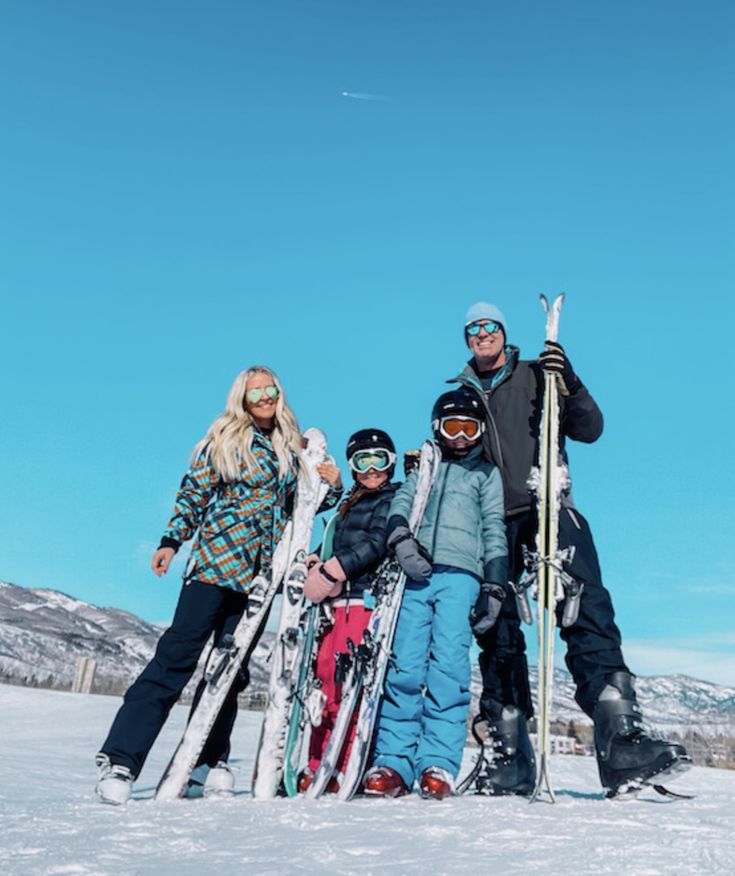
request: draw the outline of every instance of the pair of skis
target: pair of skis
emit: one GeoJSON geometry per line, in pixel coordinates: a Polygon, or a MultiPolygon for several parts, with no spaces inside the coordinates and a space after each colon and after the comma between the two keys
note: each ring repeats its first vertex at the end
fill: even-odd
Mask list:
{"type": "MultiPolygon", "coordinates": [[[[386,673],[393,658],[392,647],[407,577],[394,557],[389,557],[382,563],[373,585],[376,604],[361,642],[352,649],[342,687],[342,699],[337,717],[319,768],[305,795],[309,799],[320,796],[335,773],[356,709],[357,715],[354,737],[343,775],[338,777],[339,783],[338,800],[350,800],[358,790],[369,759],[386,673]]],[[[409,527],[414,536],[418,535],[432,488],[438,473],[442,455],[434,441],[427,441],[422,445],[415,490],[409,521],[409,527]]]]}
{"type": "MultiPolygon", "coordinates": [[[[316,723],[321,717],[324,699],[314,675],[314,665],[322,620],[322,609],[316,604],[305,605],[302,585],[301,590],[291,590],[288,604],[284,602],[276,642],[275,660],[271,673],[268,702],[257,753],[253,783],[253,793],[256,798],[270,799],[283,792],[289,797],[298,794],[298,766],[307,722],[316,723]]],[[[322,559],[331,555],[331,545],[336,517],[332,517],[323,537],[322,559]]]]}
{"type": "MultiPolygon", "coordinates": [[[[550,717],[553,689],[553,662],[557,604],[566,598],[561,625],[569,627],[576,619],[581,591],[563,566],[572,560],[573,548],[561,550],[559,546],[559,517],[563,495],[571,485],[568,469],[560,455],[559,429],[560,425],[559,382],[556,374],[546,371],[544,375],[544,390],[539,437],[538,465],[533,467],[527,485],[536,497],[537,529],[534,552],[524,549],[526,575],[516,590],[520,615],[527,624],[533,622],[526,592],[531,588],[537,599],[538,642],[537,779],[530,800],[535,802],[546,789],[552,803],[555,798],[549,775],[550,737],[550,717]]],[[[543,294],[540,299],[546,314],[546,340],[555,343],[558,337],[559,316],[565,295],[560,294],[551,305],[543,294]]]]}
{"type": "MultiPolygon", "coordinates": [[[[302,536],[292,551],[292,564],[283,588],[283,599],[274,648],[267,703],[256,758],[253,779],[253,797],[260,799],[271,799],[281,793],[283,783],[287,740],[290,721],[299,690],[300,669],[306,660],[304,626],[306,617],[303,588],[308,572],[306,562],[309,551],[315,513],[326,495],[328,484],[319,480],[320,485],[311,499],[316,503],[304,524],[302,536]]],[[[326,461],[326,444],[321,447],[321,462],[326,461]]],[[[309,638],[309,649],[313,647],[314,635],[309,638]]],[[[289,779],[293,785],[293,776],[290,772],[289,779]]]]}
{"type": "MultiPolygon", "coordinates": [[[[247,658],[266,619],[278,589],[283,582],[283,606],[271,681],[271,709],[283,707],[283,684],[281,678],[288,673],[290,652],[287,645],[294,604],[301,605],[306,571],[305,560],[309,550],[314,518],[329,488],[317,472],[317,466],[328,461],[325,435],[312,427],[305,432],[306,446],[302,454],[293,513],[274,552],[270,567],[261,569],[248,594],[247,608],[233,633],[212,650],[204,674],[206,685],[198,704],[190,718],[182,738],[157,787],[156,799],[169,800],[184,796],[192,772],[196,766],[210,732],[243,662],[247,658]]],[[[274,783],[280,780],[276,764],[268,760],[270,748],[261,746],[259,761],[262,765],[263,781],[274,783]]]]}

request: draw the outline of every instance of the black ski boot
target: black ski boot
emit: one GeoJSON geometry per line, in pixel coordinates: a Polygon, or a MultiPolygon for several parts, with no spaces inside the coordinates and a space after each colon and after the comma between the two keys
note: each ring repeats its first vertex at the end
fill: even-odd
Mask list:
{"type": "Polygon", "coordinates": [[[593,713],[595,745],[601,782],[608,798],[638,791],[645,785],[653,787],[660,793],[677,796],[650,781],[654,777],[672,776],[691,767],[691,760],[683,746],[650,735],[644,731],[641,712],[633,686],[633,677],[625,672],[616,672],[608,678],[608,683],[602,692],[593,713]]]}
{"type": "Polygon", "coordinates": [[[501,712],[496,720],[485,718],[490,738],[485,743],[485,749],[491,749],[485,758],[485,768],[478,773],[476,780],[477,793],[496,796],[505,795],[527,795],[533,792],[536,778],[536,768],[533,750],[528,733],[526,720],[522,712],[515,706],[506,706],[494,711],[501,712]]]}

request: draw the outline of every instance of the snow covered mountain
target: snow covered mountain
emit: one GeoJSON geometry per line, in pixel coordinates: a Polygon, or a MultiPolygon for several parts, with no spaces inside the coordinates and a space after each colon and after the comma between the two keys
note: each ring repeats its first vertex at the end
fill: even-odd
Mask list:
{"type": "MultiPolygon", "coordinates": [[[[96,693],[122,694],[151,658],[163,629],[121,609],[97,607],[54,590],[26,588],[0,581],[0,681],[65,690],[71,689],[78,658],[86,657],[96,660],[96,672],[92,691],[96,693]]],[[[272,646],[273,634],[266,634],[257,649],[250,666],[252,682],[248,693],[256,695],[264,691],[267,680],[266,660],[272,646]]],[[[184,693],[190,695],[198,677],[198,672],[184,693]]]]}
{"type": "MultiPolygon", "coordinates": [[[[93,692],[121,694],[152,656],[161,628],[119,609],[97,607],[53,590],[24,588],[0,581],[0,681],[70,690],[78,657],[91,657],[98,662],[93,692]]],[[[682,675],[639,677],[637,689],[647,720],[663,730],[674,730],[683,736],[689,729],[706,727],[708,735],[735,736],[735,690],[682,675]]],[[[555,670],[553,718],[561,723],[590,724],[574,702],[574,685],[567,671],[555,670]]],[[[250,665],[252,680],[248,692],[256,697],[265,690],[269,668],[267,662],[273,643],[273,634],[266,634],[256,650],[250,665]]],[[[473,695],[479,697],[480,681],[476,668],[473,678],[473,695]]],[[[536,670],[531,667],[531,685],[535,690],[536,670]]]]}

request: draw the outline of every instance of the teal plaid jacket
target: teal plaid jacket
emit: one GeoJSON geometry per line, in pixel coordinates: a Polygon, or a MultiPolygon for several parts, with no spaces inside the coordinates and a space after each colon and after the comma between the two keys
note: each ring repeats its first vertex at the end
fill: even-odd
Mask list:
{"type": "MultiPolygon", "coordinates": [[[[251,473],[243,463],[240,479],[233,482],[224,482],[216,472],[204,451],[196,458],[183,479],[176,498],[174,511],[160,544],[176,548],[197,534],[183,577],[242,591],[248,590],[257,569],[271,561],[274,548],[281,536],[292,507],[296,484],[297,459],[285,477],[279,478],[278,461],[269,438],[256,431],[253,439],[252,450],[258,465],[251,473]]],[[[342,491],[330,489],[320,510],[326,510],[336,504],[342,491]]]]}

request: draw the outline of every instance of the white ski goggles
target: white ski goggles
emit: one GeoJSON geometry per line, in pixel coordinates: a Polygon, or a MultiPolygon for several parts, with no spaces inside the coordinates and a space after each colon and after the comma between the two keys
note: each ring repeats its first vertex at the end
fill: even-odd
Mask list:
{"type": "Polygon", "coordinates": [[[372,468],[379,472],[382,472],[387,470],[396,463],[396,454],[384,448],[359,450],[352,454],[348,461],[349,466],[352,471],[358,473],[364,473],[372,468]]]}
{"type": "Polygon", "coordinates": [[[475,418],[464,416],[452,415],[441,418],[438,423],[438,430],[441,435],[449,440],[455,439],[461,435],[470,440],[474,440],[480,436],[484,430],[484,422],[475,418]]]}

